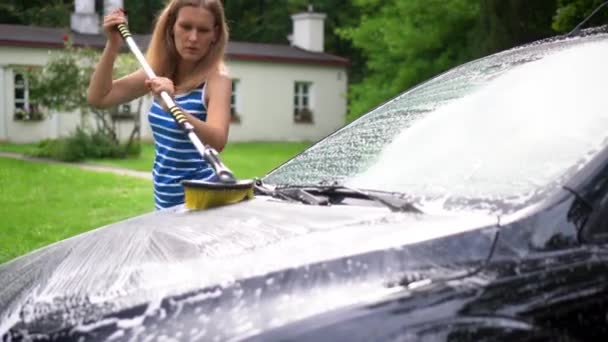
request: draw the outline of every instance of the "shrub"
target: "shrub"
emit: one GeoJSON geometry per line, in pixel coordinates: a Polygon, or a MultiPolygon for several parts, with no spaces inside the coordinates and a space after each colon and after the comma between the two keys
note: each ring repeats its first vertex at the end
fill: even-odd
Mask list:
{"type": "Polygon", "coordinates": [[[41,141],[38,145],[36,150],[33,154],[38,157],[43,157],[55,159],[68,162],[75,162],[87,159],[116,158],[122,158],[139,155],[141,148],[138,143],[132,144],[128,147],[122,145],[110,137],[99,132],[90,133],[83,129],[78,128],[72,135],[66,138],[58,139],[49,139],[41,141]]]}
{"type": "Polygon", "coordinates": [[[140,155],[141,153],[142,148],[141,147],[141,143],[138,141],[134,141],[129,144],[127,143],[124,147],[125,152],[127,156],[132,157],[136,157],[140,155]]]}
{"type": "Polygon", "coordinates": [[[64,154],[65,146],[65,139],[47,139],[40,142],[35,150],[30,154],[36,157],[40,157],[64,160],[61,156],[65,155],[64,154]]]}
{"type": "Polygon", "coordinates": [[[87,157],[94,158],[123,158],[126,156],[126,152],[117,141],[114,140],[110,137],[100,132],[95,132],[89,135],[85,133],[84,137],[85,147],[86,145],[85,153],[87,157]]]}

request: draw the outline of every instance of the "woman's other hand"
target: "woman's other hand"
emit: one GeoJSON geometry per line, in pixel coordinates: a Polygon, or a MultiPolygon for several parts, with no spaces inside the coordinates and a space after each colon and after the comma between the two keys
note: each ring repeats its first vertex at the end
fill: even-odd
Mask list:
{"type": "Polygon", "coordinates": [[[104,17],[103,24],[103,30],[109,44],[114,47],[120,47],[122,42],[122,38],[118,30],[117,31],[117,26],[122,23],[127,23],[125,13],[122,9],[116,9],[104,17]]]}

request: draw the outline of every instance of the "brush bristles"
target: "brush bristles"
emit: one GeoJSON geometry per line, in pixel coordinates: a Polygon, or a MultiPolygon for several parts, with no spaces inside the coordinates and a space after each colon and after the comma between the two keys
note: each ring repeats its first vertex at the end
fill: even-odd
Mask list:
{"type": "Polygon", "coordinates": [[[242,189],[208,189],[197,187],[190,187],[184,186],[185,196],[185,207],[189,209],[203,209],[237,203],[247,199],[250,199],[254,197],[253,187],[242,189]]]}

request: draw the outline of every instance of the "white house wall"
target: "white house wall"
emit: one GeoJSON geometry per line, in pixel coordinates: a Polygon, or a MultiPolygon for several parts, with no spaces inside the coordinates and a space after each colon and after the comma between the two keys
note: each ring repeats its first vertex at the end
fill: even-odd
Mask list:
{"type": "MultiPolygon", "coordinates": [[[[346,109],[347,78],[345,68],[341,67],[234,60],[229,60],[227,64],[232,78],[238,79],[237,108],[241,118],[240,123],[231,124],[229,141],[315,141],[331,133],[344,124],[346,109]],[[312,124],[294,122],[293,113],[294,81],[311,82],[310,99],[314,120],[312,124]]],[[[47,64],[51,50],[43,48],[15,47],[2,46],[0,53],[0,140],[16,142],[36,142],[44,139],[68,136],[80,122],[80,116],[76,113],[55,113],[42,121],[25,122],[13,120],[14,108],[13,65],[30,66],[41,66],[47,64]]],[[[141,126],[142,139],[153,140],[146,115],[152,99],[147,97],[142,105],[141,126]]],[[[127,121],[120,122],[118,131],[120,139],[127,139],[134,123],[127,121]]]]}
{"type": "Polygon", "coordinates": [[[8,140],[8,134],[6,125],[7,119],[7,115],[4,114],[8,112],[8,104],[6,101],[6,96],[5,94],[7,89],[7,82],[4,75],[5,75],[4,66],[0,63],[0,141],[8,140]]]}
{"type": "Polygon", "coordinates": [[[65,113],[61,116],[54,112],[48,117],[41,121],[19,121],[13,119],[14,111],[14,66],[40,66],[44,65],[48,62],[50,55],[50,50],[46,49],[23,47],[2,47],[0,55],[0,65],[2,77],[2,89],[0,97],[1,120],[0,129],[0,139],[18,143],[37,142],[44,139],[55,138],[67,135],[74,130],[79,121],[79,115],[75,113],[65,113]]]}
{"type": "MultiPolygon", "coordinates": [[[[152,103],[152,96],[145,96],[142,100],[140,115],[140,133],[142,140],[147,141],[151,141],[153,140],[151,131],[148,122],[147,114],[149,110],[152,103]]],[[[134,127],[133,121],[125,121],[116,121],[116,132],[120,140],[125,141],[128,139],[134,127]]],[[[137,100],[132,102],[132,107],[134,110],[137,109],[137,100]]]]}
{"type": "Polygon", "coordinates": [[[48,59],[48,54],[39,49],[31,48],[22,48],[4,47],[0,56],[0,65],[3,69],[2,106],[2,117],[4,132],[2,139],[17,142],[25,142],[38,141],[49,136],[51,123],[46,121],[38,122],[18,122],[13,120],[14,108],[14,75],[11,66],[20,65],[20,66],[39,65],[44,65],[48,59]]]}
{"type": "MultiPolygon", "coordinates": [[[[44,66],[48,61],[51,53],[50,49],[22,47],[8,47],[0,47],[0,81],[2,86],[0,93],[0,140],[23,143],[37,142],[41,140],[69,136],[81,122],[80,114],[76,112],[66,113],[50,112],[48,117],[41,121],[21,121],[13,119],[14,109],[14,79],[13,66],[44,66]]],[[[133,126],[132,122],[119,122],[119,137],[127,139],[133,126]]],[[[145,135],[147,123],[143,114],[142,117],[142,131],[145,135]]],[[[92,117],[88,124],[94,125],[92,117]]],[[[145,104],[142,108],[142,112],[146,110],[145,104]]]]}
{"type": "Polygon", "coordinates": [[[15,47],[5,46],[1,48],[0,59],[0,65],[42,65],[46,64],[49,59],[50,55],[50,50],[46,49],[37,48],[21,47],[15,47]]]}
{"type": "MultiPolygon", "coordinates": [[[[2,109],[5,132],[3,139],[13,142],[20,143],[37,142],[44,139],[57,137],[61,131],[66,131],[70,124],[70,120],[63,120],[63,116],[53,115],[41,121],[21,121],[13,119],[14,111],[14,73],[12,68],[4,68],[4,88],[8,91],[3,91],[3,96],[4,100],[2,109]]],[[[76,117],[76,115],[70,115],[76,117]]]]}
{"type": "Polygon", "coordinates": [[[229,141],[316,141],[331,133],[344,124],[347,105],[346,97],[347,87],[347,79],[345,68],[339,67],[246,61],[238,61],[227,62],[231,77],[239,80],[237,99],[237,109],[241,117],[241,123],[231,124],[229,141]],[[313,83],[310,92],[311,108],[313,112],[313,124],[295,123],[293,115],[294,85],[295,81],[305,81],[313,83]]]}

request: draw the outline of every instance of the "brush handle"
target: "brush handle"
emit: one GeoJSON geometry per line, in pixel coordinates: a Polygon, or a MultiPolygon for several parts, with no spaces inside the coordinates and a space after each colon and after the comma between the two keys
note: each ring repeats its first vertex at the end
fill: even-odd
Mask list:
{"type": "MultiPolygon", "coordinates": [[[[117,26],[119,32],[131,51],[135,56],[149,78],[155,78],[156,74],[147,62],[144,56],[135,42],[126,24],[122,23],[117,26]]],[[[193,130],[192,125],[186,120],[186,116],[183,112],[167,92],[163,91],[160,95],[165,104],[169,110],[169,111],[179,126],[184,130],[188,131],[193,130]]]]}
{"type": "MultiPolygon", "coordinates": [[[[194,128],[191,123],[187,121],[186,115],[167,92],[163,91],[160,95],[166,106],[179,127],[185,132],[190,140],[204,159],[213,167],[220,181],[226,183],[235,183],[236,179],[231,171],[222,163],[216,150],[209,146],[205,146],[194,132],[194,128]]],[[[126,24],[122,23],[117,26],[119,32],[131,51],[135,56],[149,78],[154,78],[157,76],[149,65],[144,56],[135,42],[126,24]]]]}

